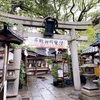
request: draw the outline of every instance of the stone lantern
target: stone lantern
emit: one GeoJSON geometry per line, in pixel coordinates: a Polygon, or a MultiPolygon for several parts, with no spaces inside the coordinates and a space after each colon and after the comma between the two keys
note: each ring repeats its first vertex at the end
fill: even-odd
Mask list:
{"type": "Polygon", "coordinates": [[[100,91],[96,84],[94,83],[93,82],[93,81],[96,76],[94,73],[94,69],[96,66],[96,65],[92,63],[89,59],[86,59],[86,63],[79,67],[84,68],[85,68],[85,73],[83,74],[86,78],[86,83],[81,90],[81,93],[79,95],[79,99],[82,100],[98,100],[96,99],[100,100],[100,91]]]}
{"type": "Polygon", "coordinates": [[[96,76],[94,73],[94,67],[97,66],[90,61],[88,60],[90,59],[86,59],[86,63],[81,66],[80,67],[85,69],[85,73],[83,74],[86,78],[86,84],[82,87],[89,90],[93,90],[98,89],[98,88],[94,82],[93,84],[93,80],[96,76]]]}
{"type": "Polygon", "coordinates": [[[13,97],[17,95],[15,90],[14,83],[16,79],[15,70],[13,67],[13,62],[10,62],[10,64],[8,64],[7,75],[7,97],[13,97]]]}

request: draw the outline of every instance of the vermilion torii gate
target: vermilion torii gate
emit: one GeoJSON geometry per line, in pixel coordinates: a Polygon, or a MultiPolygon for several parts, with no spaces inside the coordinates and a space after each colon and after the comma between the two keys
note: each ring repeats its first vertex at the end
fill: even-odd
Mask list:
{"type": "MultiPolygon", "coordinates": [[[[78,61],[77,46],[77,41],[86,41],[87,39],[87,37],[83,36],[79,36],[75,33],[77,30],[82,31],[86,30],[88,27],[88,26],[92,24],[91,22],[66,22],[58,21],[58,28],[56,29],[63,29],[68,30],[70,31],[70,35],[69,36],[67,35],[60,35],[54,34],[52,38],[57,39],[67,39],[65,40],[70,41],[71,45],[71,50],[72,60],[73,76],[74,82],[74,86],[75,90],[79,90],[81,89],[80,78],[79,65],[78,61]]],[[[15,24],[15,23],[18,24],[22,24],[24,26],[35,27],[44,28],[43,23],[44,19],[36,19],[27,17],[23,17],[9,14],[6,14],[2,12],[0,12],[0,21],[5,22],[9,22],[15,24]]],[[[39,33],[35,34],[31,34],[23,32],[24,33],[21,33],[19,32],[21,36],[26,37],[43,37],[43,35],[39,33]]]]}

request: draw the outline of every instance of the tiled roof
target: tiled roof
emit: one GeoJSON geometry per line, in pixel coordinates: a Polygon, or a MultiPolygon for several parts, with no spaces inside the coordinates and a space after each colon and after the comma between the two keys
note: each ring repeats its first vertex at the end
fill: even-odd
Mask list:
{"type": "Polygon", "coordinates": [[[100,39],[98,40],[94,43],[90,45],[93,46],[96,47],[94,46],[99,46],[100,44],[100,39]]]}
{"type": "Polygon", "coordinates": [[[11,43],[21,44],[23,42],[24,38],[21,37],[16,34],[9,28],[7,24],[4,24],[4,28],[0,30],[0,42],[4,42],[11,43]]]}
{"type": "Polygon", "coordinates": [[[81,55],[89,55],[94,54],[98,52],[99,52],[98,49],[97,45],[96,47],[89,46],[89,47],[82,51],[81,55]]]}

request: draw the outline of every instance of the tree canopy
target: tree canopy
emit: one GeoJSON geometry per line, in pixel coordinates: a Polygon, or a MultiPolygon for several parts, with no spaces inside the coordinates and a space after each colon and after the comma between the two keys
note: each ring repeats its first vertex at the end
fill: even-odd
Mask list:
{"type": "Polygon", "coordinates": [[[49,16],[53,17],[60,20],[67,21],[83,21],[88,19],[88,16],[93,16],[91,15],[95,14],[95,13],[91,14],[89,12],[90,10],[98,8],[99,9],[95,10],[95,11],[97,16],[97,13],[100,13],[100,12],[97,12],[100,10],[100,0],[0,0],[0,10],[6,12],[13,14],[22,15],[20,16],[25,16],[38,17],[45,18],[49,16]]]}

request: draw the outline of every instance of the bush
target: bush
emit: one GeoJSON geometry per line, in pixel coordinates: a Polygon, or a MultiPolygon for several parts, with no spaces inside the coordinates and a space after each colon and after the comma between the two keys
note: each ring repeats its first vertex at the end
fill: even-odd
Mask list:
{"type": "Polygon", "coordinates": [[[58,65],[57,64],[53,64],[52,70],[51,73],[54,79],[57,79],[58,77],[58,65]]]}
{"type": "Polygon", "coordinates": [[[20,67],[20,71],[19,82],[20,84],[24,84],[25,82],[25,78],[24,80],[25,76],[25,72],[24,69],[25,65],[23,64],[21,64],[20,67]]]}

